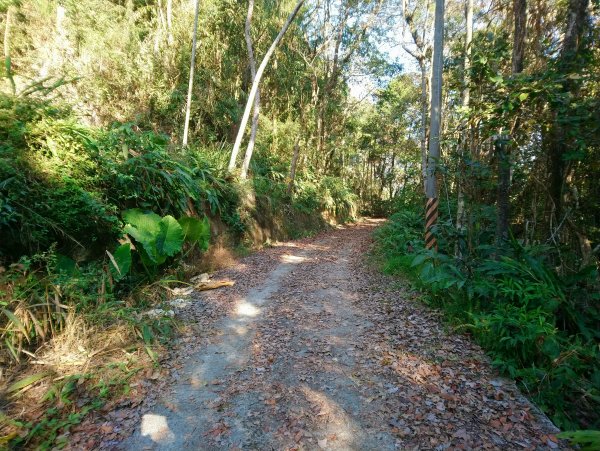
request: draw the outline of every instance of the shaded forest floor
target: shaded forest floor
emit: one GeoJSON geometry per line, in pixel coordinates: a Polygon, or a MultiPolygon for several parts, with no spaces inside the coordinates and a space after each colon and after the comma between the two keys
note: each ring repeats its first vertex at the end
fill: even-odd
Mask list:
{"type": "Polygon", "coordinates": [[[484,353],[466,337],[445,332],[438,314],[426,308],[416,299],[418,295],[388,276],[380,275],[368,260],[372,232],[378,221],[370,220],[359,224],[343,227],[302,240],[280,244],[248,256],[231,267],[216,274],[215,278],[235,280],[235,286],[196,294],[183,301],[177,314],[186,326],[161,367],[133,390],[130,396],[110,406],[71,430],[70,449],[184,450],[293,449],[369,450],[408,449],[555,449],[563,446],[552,434],[552,427],[509,381],[497,377],[484,353]]]}

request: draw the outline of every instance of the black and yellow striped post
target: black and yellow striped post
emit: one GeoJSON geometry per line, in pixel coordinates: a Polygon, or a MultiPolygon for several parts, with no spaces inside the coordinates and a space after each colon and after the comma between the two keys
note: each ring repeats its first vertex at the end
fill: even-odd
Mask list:
{"type": "Polygon", "coordinates": [[[437,241],[433,231],[438,219],[438,203],[436,173],[436,167],[441,155],[440,149],[442,98],[443,55],[444,19],[444,0],[435,0],[435,11],[431,82],[430,124],[429,133],[429,142],[427,160],[424,170],[425,186],[425,192],[427,200],[425,213],[425,249],[438,249],[437,241]]]}
{"type": "Polygon", "coordinates": [[[437,198],[428,198],[426,203],[425,226],[425,245],[426,249],[435,249],[437,252],[438,248],[437,241],[432,229],[436,225],[438,217],[438,205],[439,203],[437,198]]]}

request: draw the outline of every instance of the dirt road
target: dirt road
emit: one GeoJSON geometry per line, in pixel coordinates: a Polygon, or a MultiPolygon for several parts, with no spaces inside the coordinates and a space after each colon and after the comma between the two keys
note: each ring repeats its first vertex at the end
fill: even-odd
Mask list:
{"type": "Polygon", "coordinates": [[[423,307],[409,290],[370,268],[366,260],[375,220],[323,233],[316,237],[283,244],[258,252],[215,276],[237,281],[234,287],[196,294],[192,303],[178,315],[196,327],[177,345],[168,388],[155,403],[143,404],[133,436],[110,446],[130,450],[275,450],[310,449],[343,450],[440,449],[542,449],[559,447],[543,422],[513,386],[495,375],[481,350],[464,337],[445,333],[437,314],[423,307]]]}

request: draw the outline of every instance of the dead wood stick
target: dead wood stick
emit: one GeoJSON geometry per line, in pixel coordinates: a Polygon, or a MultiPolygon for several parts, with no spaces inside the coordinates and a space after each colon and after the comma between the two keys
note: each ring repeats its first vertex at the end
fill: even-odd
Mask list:
{"type": "Polygon", "coordinates": [[[209,282],[205,282],[195,285],[195,290],[200,291],[210,290],[228,286],[233,286],[235,282],[231,281],[213,281],[209,282]]]}

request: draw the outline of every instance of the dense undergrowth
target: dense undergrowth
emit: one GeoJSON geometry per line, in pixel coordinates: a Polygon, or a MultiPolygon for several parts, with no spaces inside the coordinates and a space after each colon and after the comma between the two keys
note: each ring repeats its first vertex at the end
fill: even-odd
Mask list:
{"type": "MultiPolygon", "coordinates": [[[[16,393],[57,374],[54,366],[9,386],[9,381],[28,361],[37,359],[66,334],[92,327],[102,331],[117,327],[127,330],[129,346],[140,347],[155,364],[161,340],[168,338],[176,325],[170,317],[146,317],[142,312],[167,300],[169,289],[190,275],[190,263],[200,258],[217,232],[210,233],[210,224],[216,224],[231,246],[260,244],[260,240],[300,236],[327,225],[327,220],[349,221],[354,215],[354,196],[340,179],[329,177],[317,179],[307,172],[298,177],[294,192],[289,193],[287,181],[288,164],[259,151],[253,162],[253,178],[242,183],[225,171],[226,151],[192,146],[184,149],[173,145],[165,134],[140,129],[135,123],[116,123],[104,129],[83,125],[69,108],[39,100],[1,95],[0,100],[0,365],[7,369],[0,376],[9,393],[16,393]]],[[[81,419],[80,414],[104,402],[108,388],[82,409],[63,399],[56,408],[48,392],[43,396],[48,408],[42,426],[3,418],[0,422],[17,427],[18,434],[0,437],[13,446],[37,443],[44,447],[54,447],[58,431],[81,419]]],[[[90,379],[90,392],[98,392],[98,381],[89,375],[70,374],[67,381],[90,379]]],[[[81,385],[67,390],[65,400],[75,394],[81,385]]],[[[117,381],[132,374],[129,368],[117,381]]]]}
{"type": "Polygon", "coordinates": [[[566,274],[558,275],[551,263],[556,249],[542,245],[525,245],[514,238],[503,249],[486,242],[484,229],[477,247],[462,252],[460,257],[453,255],[456,231],[452,224],[440,223],[437,229],[441,252],[425,251],[422,242],[423,221],[421,209],[413,204],[403,204],[376,233],[377,251],[386,272],[405,276],[423,292],[428,303],[443,310],[457,330],[468,333],[485,349],[500,372],[515,379],[523,390],[561,429],[600,428],[600,322],[598,273],[594,265],[566,274]]]}

